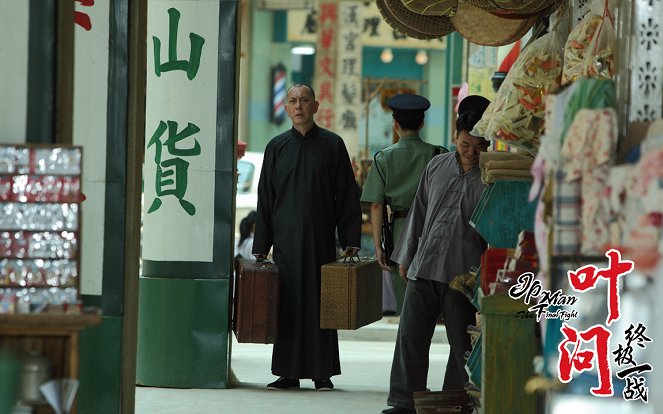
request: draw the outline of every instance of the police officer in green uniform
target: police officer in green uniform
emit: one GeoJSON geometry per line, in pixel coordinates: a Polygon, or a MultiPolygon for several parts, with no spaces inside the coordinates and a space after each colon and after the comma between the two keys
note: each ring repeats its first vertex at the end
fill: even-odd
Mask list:
{"type": "Polygon", "coordinates": [[[389,267],[389,260],[381,246],[381,235],[383,219],[383,206],[385,202],[393,213],[392,216],[394,232],[393,237],[394,244],[397,242],[424,169],[430,160],[437,154],[448,152],[446,148],[433,145],[421,140],[419,133],[424,124],[424,113],[430,106],[430,102],[424,97],[413,94],[400,94],[391,98],[388,103],[393,112],[393,122],[395,130],[399,137],[398,142],[376,153],[373,164],[368,174],[361,197],[362,202],[371,203],[371,215],[372,231],[377,259],[382,269],[391,271],[392,283],[397,302],[396,313],[399,314],[402,307],[405,289],[405,280],[399,276],[398,267],[389,267]]]}

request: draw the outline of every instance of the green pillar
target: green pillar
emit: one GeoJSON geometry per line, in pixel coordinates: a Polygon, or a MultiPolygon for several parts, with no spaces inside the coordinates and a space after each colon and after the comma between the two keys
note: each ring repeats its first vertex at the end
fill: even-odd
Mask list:
{"type": "Polygon", "coordinates": [[[137,383],[141,385],[190,388],[226,388],[228,384],[230,278],[232,274],[234,175],[236,160],[236,38],[238,5],[236,0],[222,0],[217,2],[179,2],[161,1],[148,3],[147,31],[148,45],[144,183],[142,270],[139,285],[137,383]]]}

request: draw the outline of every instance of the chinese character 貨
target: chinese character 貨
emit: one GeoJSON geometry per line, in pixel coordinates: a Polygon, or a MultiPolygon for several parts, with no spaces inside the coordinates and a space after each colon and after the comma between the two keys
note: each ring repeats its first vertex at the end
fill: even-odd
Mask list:
{"type": "Polygon", "coordinates": [[[177,122],[171,121],[166,122],[160,121],[159,125],[149,141],[147,148],[155,145],[155,155],[154,159],[157,166],[155,183],[157,196],[153,201],[147,213],[151,213],[159,209],[162,204],[160,197],[173,194],[178,200],[183,209],[191,216],[195,215],[196,210],[195,206],[184,198],[188,184],[188,162],[179,157],[195,156],[201,154],[201,148],[196,138],[191,148],[177,148],[178,142],[199,132],[200,128],[190,122],[181,132],[177,133],[177,122]],[[168,153],[176,157],[162,160],[163,147],[166,147],[168,153]],[[162,144],[161,137],[168,129],[168,137],[162,144]]]}

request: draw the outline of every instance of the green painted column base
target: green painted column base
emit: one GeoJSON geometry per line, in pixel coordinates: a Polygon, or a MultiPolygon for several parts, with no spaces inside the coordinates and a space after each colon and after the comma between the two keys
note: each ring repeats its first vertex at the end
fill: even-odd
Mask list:
{"type": "Polygon", "coordinates": [[[79,370],[80,386],[78,392],[78,413],[115,414],[121,412],[121,388],[122,380],[121,373],[123,332],[122,331],[122,318],[118,316],[103,316],[101,324],[96,326],[89,326],[81,332],[80,347],[80,366],[79,370]]]}
{"type": "Polygon", "coordinates": [[[228,305],[229,291],[229,279],[182,279],[141,277],[139,283],[139,299],[137,361],[137,384],[149,386],[183,388],[225,388],[229,387],[228,376],[229,309],[228,305]]]}
{"type": "Polygon", "coordinates": [[[11,408],[16,401],[19,378],[19,362],[13,355],[2,353],[0,353],[0,413],[7,413],[11,412],[11,408]]]}

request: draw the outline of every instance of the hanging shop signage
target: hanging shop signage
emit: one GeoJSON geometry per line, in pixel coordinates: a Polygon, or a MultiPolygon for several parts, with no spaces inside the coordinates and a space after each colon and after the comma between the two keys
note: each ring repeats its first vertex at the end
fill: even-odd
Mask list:
{"type": "MultiPolygon", "coordinates": [[[[375,2],[358,2],[357,14],[359,18],[360,36],[360,44],[364,46],[387,47],[398,47],[420,49],[446,49],[446,37],[432,40],[420,40],[408,37],[396,31],[384,21],[379,12],[375,2]]],[[[317,7],[314,6],[307,10],[288,10],[288,42],[300,42],[315,43],[317,32],[321,30],[323,17],[322,2],[317,7]]],[[[340,6],[346,2],[339,2],[340,6]]]]}
{"type": "Polygon", "coordinates": [[[86,254],[81,257],[81,271],[85,276],[81,281],[81,289],[83,294],[101,295],[102,291],[103,271],[104,262],[98,258],[104,256],[104,233],[105,221],[99,217],[106,209],[107,170],[106,166],[107,150],[108,74],[109,62],[110,4],[106,2],[96,2],[76,1],[74,19],[75,29],[75,40],[73,120],[73,143],[86,148],[94,148],[94,151],[84,151],[83,156],[83,164],[92,167],[87,170],[81,187],[86,196],[86,205],[89,211],[100,213],[83,215],[82,237],[85,242],[86,254]]]}
{"type": "Polygon", "coordinates": [[[144,174],[143,259],[158,261],[189,261],[212,262],[213,250],[216,136],[217,130],[217,73],[219,17],[219,2],[168,1],[170,2],[149,2],[147,24],[148,43],[144,174]]]}
{"type": "Polygon", "coordinates": [[[340,23],[337,34],[337,83],[335,93],[336,106],[335,127],[334,131],[343,137],[350,154],[356,154],[359,150],[359,124],[361,115],[362,67],[360,38],[361,34],[361,2],[341,2],[338,6],[340,23]]]}
{"type": "Polygon", "coordinates": [[[0,93],[5,104],[0,112],[0,125],[2,129],[2,143],[24,143],[26,139],[28,99],[29,57],[29,45],[30,35],[29,31],[30,9],[30,2],[3,2],[0,17],[0,50],[3,50],[3,57],[0,61],[0,71],[4,76],[0,77],[0,93]]]}
{"type": "Polygon", "coordinates": [[[335,125],[336,108],[335,107],[335,90],[337,49],[336,44],[337,40],[338,14],[338,4],[334,2],[320,3],[320,14],[317,25],[319,30],[315,57],[316,61],[315,85],[316,97],[319,103],[319,108],[316,117],[316,122],[325,129],[333,129],[335,125]]]}

